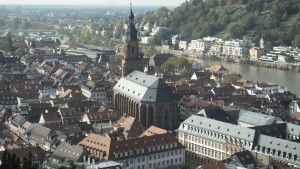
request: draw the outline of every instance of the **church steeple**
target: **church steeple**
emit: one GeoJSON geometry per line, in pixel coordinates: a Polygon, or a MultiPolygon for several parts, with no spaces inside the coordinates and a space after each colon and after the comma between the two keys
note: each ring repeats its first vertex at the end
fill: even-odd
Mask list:
{"type": "Polygon", "coordinates": [[[138,32],[135,26],[134,17],[134,15],[132,9],[132,5],[130,2],[130,13],[128,19],[128,27],[126,31],[126,41],[135,41],[139,40],[138,37],[138,32]]]}
{"type": "Polygon", "coordinates": [[[134,15],[132,11],[132,3],[130,3],[130,14],[129,19],[133,20],[134,19],[134,15]]]}
{"type": "Polygon", "coordinates": [[[128,18],[128,26],[123,37],[123,50],[122,69],[122,75],[125,76],[132,72],[134,70],[144,71],[143,70],[143,58],[144,57],[140,56],[139,49],[139,37],[138,32],[135,26],[134,16],[132,8],[132,4],[130,2],[130,12],[128,18]]]}

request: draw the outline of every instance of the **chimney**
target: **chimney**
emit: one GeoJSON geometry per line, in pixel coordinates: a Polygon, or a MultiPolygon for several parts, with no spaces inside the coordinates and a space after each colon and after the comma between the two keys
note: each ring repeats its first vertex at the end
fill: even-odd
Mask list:
{"type": "Polygon", "coordinates": [[[90,157],[88,157],[88,165],[90,165],[90,157]]]}
{"type": "Polygon", "coordinates": [[[84,164],[86,161],[86,156],[84,154],[83,159],[84,164]]]}
{"type": "Polygon", "coordinates": [[[92,159],[92,163],[94,166],[95,162],[95,158],[92,159]]]}

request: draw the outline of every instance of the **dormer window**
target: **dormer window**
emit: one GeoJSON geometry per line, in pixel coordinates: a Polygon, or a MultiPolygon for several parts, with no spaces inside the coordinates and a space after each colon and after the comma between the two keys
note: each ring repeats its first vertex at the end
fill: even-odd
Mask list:
{"type": "Polygon", "coordinates": [[[141,153],[144,153],[144,149],[141,149],[141,153]]]}
{"type": "Polygon", "coordinates": [[[140,154],[140,150],[136,150],[136,154],[140,154]]]}

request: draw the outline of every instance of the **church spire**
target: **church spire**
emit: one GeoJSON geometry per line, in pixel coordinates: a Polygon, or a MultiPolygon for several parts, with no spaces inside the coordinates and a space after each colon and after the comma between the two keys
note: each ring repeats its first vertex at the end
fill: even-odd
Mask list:
{"type": "Polygon", "coordinates": [[[132,20],[134,20],[134,15],[132,9],[132,3],[130,1],[130,14],[129,18],[130,22],[132,20]]]}
{"type": "Polygon", "coordinates": [[[130,13],[128,19],[128,27],[126,31],[126,41],[138,41],[138,32],[135,26],[134,19],[134,15],[132,9],[132,3],[130,3],[130,13]]]}
{"type": "Polygon", "coordinates": [[[128,18],[128,26],[123,37],[123,49],[122,68],[122,76],[126,76],[134,70],[143,71],[143,57],[139,52],[139,42],[140,40],[138,32],[135,26],[134,20],[134,16],[132,8],[132,3],[130,3],[130,12],[128,18]]]}

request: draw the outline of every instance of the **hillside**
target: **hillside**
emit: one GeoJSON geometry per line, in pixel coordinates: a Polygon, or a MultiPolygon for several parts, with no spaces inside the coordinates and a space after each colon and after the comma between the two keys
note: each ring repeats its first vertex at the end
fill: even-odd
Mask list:
{"type": "Polygon", "coordinates": [[[165,26],[169,27],[172,34],[179,34],[181,39],[189,40],[194,39],[201,38],[205,36],[216,36],[224,38],[241,38],[245,37],[251,40],[257,44],[260,38],[263,37],[274,45],[285,45],[299,47],[300,45],[300,0],[206,0],[204,3],[203,0],[191,0],[184,3],[169,14],[165,20],[158,16],[157,21],[157,26],[165,26]]]}

